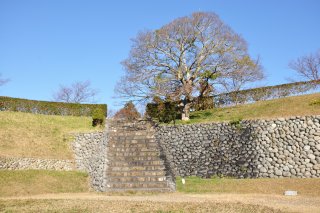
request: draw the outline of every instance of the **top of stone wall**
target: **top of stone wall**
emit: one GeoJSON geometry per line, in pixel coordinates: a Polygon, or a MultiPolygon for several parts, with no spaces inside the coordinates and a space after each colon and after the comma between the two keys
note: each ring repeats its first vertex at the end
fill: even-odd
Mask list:
{"type": "Polygon", "coordinates": [[[94,131],[88,132],[90,131],[86,132],[78,132],[70,133],[70,136],[76,137],[79,136],[88,135],[99,134],[97,135],[101,134],[105,134],[105,131],[103,130],[99,131],[94,131]]]}
{"type": "MultiPolygon", "coordinates": [[[[257,124],[266,122],[271,123],[279,121],[282,122],[286,121],[299,120],[315,119],[319,119],[320,121],[320,115],[308,115],[304,116],[295,116],[283,117],[275,118],[255,119],[248,119],[240,120],[241,125],[242,124],[246,124],[257,123],[257,124]]],[[[185,124],[167,125],[159,125],[159,127],[164,128],[180,127],[185,126],[197,126],[202,127],[200,126],[215,125],[231,125],[232,121],[233,120],[229,121],[225,121],[219,122],[215,121],[189,124],[185,124]]]]}

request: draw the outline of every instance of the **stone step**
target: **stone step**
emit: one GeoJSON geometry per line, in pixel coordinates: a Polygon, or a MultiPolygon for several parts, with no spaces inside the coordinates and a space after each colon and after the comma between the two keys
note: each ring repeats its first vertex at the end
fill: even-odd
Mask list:
{"type": "Polygon", "coordinates": [[[131,143],[155,143],[157,142],[153,139],[144,139],[146,138],[141,139],[125,138],[120,139],[118,138],[109,138],[108,143],[115,144],[129,143],[133,142],[131,143]]]}
{"type": "Polygon", "coordinates": [[[140,161],[155,161],[159,160],[159,157],[161,156],[126,156],[128,157],[124,156],[112,156],[114,157],[108,156],[110,162],[111,161],[125,161],[129,163],[131,162],[140,161]]]}
{"type": "Polygon", "coordinates": [[[140,126],[138,125],[145,126],[153,126],[149,123],[151,122],[145,121],[131,121],[119,120],[115,120],[110,123],[111,125],[122,126],[140,126]]]}
{"type": "Polygon", "coordinates": [[[142,141],[146,141],[150,140],[151,142],[155,142],[155,138],[154,138],[150,136],[123,136],[115,135],[113,136],[111,135],[108,137],[109,141],[128,141],[135,140],[142,141]]]}
{"type": "Polygon", "coordinates": [[[135,191],[139,191],[156,192],[169,192],[173,191],[171,189],[167,187],[166,188],[160,187],[162,188],[133,188],[135,189],[131,188],[108,188],[107,191],[112,192],[118,192],[135,191]]]}
{"type": "Polygon", "coordinates": [[[124,166],[110,167],[109,166],[108,171],[120,171],[124,172],[137,171],[156,171],[163,170],[166,168],[163,166],[158,165],[156,166],[124,166]]]}
{"type": "Polygon", "coordinates": [[[157,152],[159,151],[157,147],[150,147],[152,148],[144,147],[134,147],[124,148],[122,147],[120,148],[116,146],[112,147],[109,147],[109,152],[113,153],[116,152],[144,152],[154,151],[157,152]]]}
{"type": "Polygon", "coordinates": [[[154,147],[158,147],[158,143],[154,142],[156,141],[151,141],[145,140],[147,141],[141,141],[131,140],[129,141],[109,141],[108,145],[106,146],[113,148],[118,148],[116,147],[123,148],[121,147],[131,146],[128,148],[134,148],[136,145],[136,149],[137,148],[149,145],[154,147]]]}
{"type": "Polygon", "coordinates": [[[108,146],[115,145],[119,145],[119,146],[123,145],[138,144],[143,144],[147,145],[148,144],[155,145],[157,144],[156,141],[146,140],[109,140],[108,146]]]}
{"type": "Polygon", "coordinates": [[[108,181],[109,180],[111,182],[162,182],[166,181],[166,177],[162,176],[156,176],[148,177],[144,176],[142,177],[109,177],[108,181]]]}
{"type": "Polygon", "coordinates": [[[147,133],[151,133],[155,132],[155,129],[150,128],[146,129],[137,129],[133,131],[127,130],[128,129],[116,128],[112,128],[110,132],[110,134],[114,134],[131,135],[142,135],[140,134],[145,135],[147,133]]]}
{"type": "Polygon", "coordinates": [[[108,126],[110,127],[121,128],[119,127],[124,128],[132,128],[136,127],[147,128],[152,128],[152,125],[148,124],[150,123],[142,122],[113,122],[108,126]]]}
{"type": "Polygon", "coordinates": [[[110,188],[123,188],[127,189],[142,188],[167,188],[168,186],[167,182],[165,181],[161,182],[119,182],[110,182],[106,185],[110,186],[110,188]]]}
{"type": "Polygon", "coordinates": [[[155,137],[151,135],[151,137],[149,134],[141,135],[129,135],[113,134],[109,134],[108,136],[109,140],[117,140],[121,141],[136,140],[144,140],[144,141],[148,139],[153,139],[154,141],[155,137]]]}
{"type": "Polygon", "coordinates": [[[166,172],[162,170],[157,170],[159,171],[125,171],[127,172],[121,171],[107,171],[107,176],[110,177],[120,177],[137,176],[165,176],[166,174],[166,172]]]}
{"type": "Polygon", "coordinates": [[[112,158],[117,157],[136,157],[153,156],[160,156],[160,152],[158,151],[143,151],[138,152],[113,152],[109,153],[109,155],[108,156],[112,158]]]}
{"type": "Polygon", "coordinates": [[[151,132],[155,132],[155,130],[153,129],[146,129],[138,128],[136,129],[132,128],[122,129],[124,128],[120,128],[116,127],[118,128],[109,128],[109,133],[112,134],[119,134],[124,135],[128,134],[135,135],[145,135],[147,133],[151,132]]]}
{"type": "Polygon", "coordinates": [[[155,140],[155,135],[154,137],[155,130],[150,123],[143,121],[139,122],[139,121],[130,122],[122,120],[114,120],[109,123],[110,131],[108,137],[108,168],[106,172],[108,179],[108,191],[127,191],[131,190],[138,191],[171,191],[171,190],[166,179],[166,174],[164,162],[160,158],[161,155],[158,144],[155,140]]]}
{"type": "Polygon", "coordinates": [[[119,166],[157,166],[155,165],[163,166],[164,164],[164,162],[160,160],[156,160],[154,161],[133,161],[129,162],[125,161],[113,161],[108,163],[108,164],[110,167],[119,166]]]}
{"type": "Polygon", "coordinates": [[[158,144],[156,143],[118,143],[112,144],[114,143],[109,143],[108,145],[108,149],[121,148],[157,148],[158,146],[158,144]]]}

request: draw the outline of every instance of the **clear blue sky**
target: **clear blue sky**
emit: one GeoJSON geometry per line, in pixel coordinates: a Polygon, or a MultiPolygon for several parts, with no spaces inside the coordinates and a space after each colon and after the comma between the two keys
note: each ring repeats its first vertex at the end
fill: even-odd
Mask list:
{"type": "Polygon", "coordinates": [[[314,0],[186,0],[165,0],[157,1],[143,0],[129,1],[119,0],[115,1],[99,0],[0,0],[0,73],[12,81],[0,88],[0,95],[41,100],[51,100],[53,92],[62,84],[68,85],[75,81],[90,80],[95,88],[99,89],[98,102],[110,104],[111,108],[116,107],[112,98],[115,84],[123,73],[123,69],[120,62],[126,58],[129,52],[131,44],[130,39],[135,37],[140,30],[149,29],[156,29],[176,18],[190,14],[196,11],[211,11],[217,13],[224,22],[231,26],[234,31],[242,35],[249,44],[249,51],[252,56],[260,56],[268,79],[261,84],[266,85],[272,85],[287,82],[287,78],[293,77],[293,73],[288,68],[289,61],[303,55],[316,51],[320,46],[320,0],[314,0]]]}

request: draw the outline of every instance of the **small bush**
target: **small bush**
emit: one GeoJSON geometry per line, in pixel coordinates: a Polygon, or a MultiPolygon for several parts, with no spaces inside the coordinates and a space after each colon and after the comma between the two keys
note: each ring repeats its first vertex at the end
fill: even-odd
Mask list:
{"type": "Polygon", "coordinates": [[[310,103],[311,106],[320,106],[320,98],[319,100],[315,100],[310,103]]]}
{"type": "Polygon", "coordinates": [[[160,122],[169,123],[174,120],[174,123],[176,119],[181,117],[181,110],[177,103],[170,100],[171,99],[162,100],[158,97],[155,97],[152,103],[147,104],[146,111],[146,115],[154,119],[156,119],[160,122]]]}
{"type": "Polygon", "coordinates": [[[238,129],[241,129],[242,125],[241,124],[242,119],[240,118],[236,118],[234,119],[229,122],[230,124],[230,125],[234,126],[238,129]]]}
{"type": "Polygon", "coordinates": [[[92,122],[92,126],[101,126],[105,124],[105,114],[104,110],[101,109],[101,108],[97,108],[93,110],[92,117],[93,121],[92,122]]]}

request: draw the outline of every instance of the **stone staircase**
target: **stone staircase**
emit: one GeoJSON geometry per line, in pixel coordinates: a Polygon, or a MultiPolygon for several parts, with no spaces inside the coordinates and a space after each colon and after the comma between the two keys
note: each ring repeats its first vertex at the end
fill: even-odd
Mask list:
{"type": "Polygon", "coordinates": [[[160,148],[156,142],[154,136],[154,130],[151,124],[145,121],[139,121],[131,122],[120,120],[113,120],[109,122],[108,152],[107,187],[106,191],[171,191],[175,190],[175,184],[168,168],[166,168],[164,156],[161,155],[160,148]]]}

